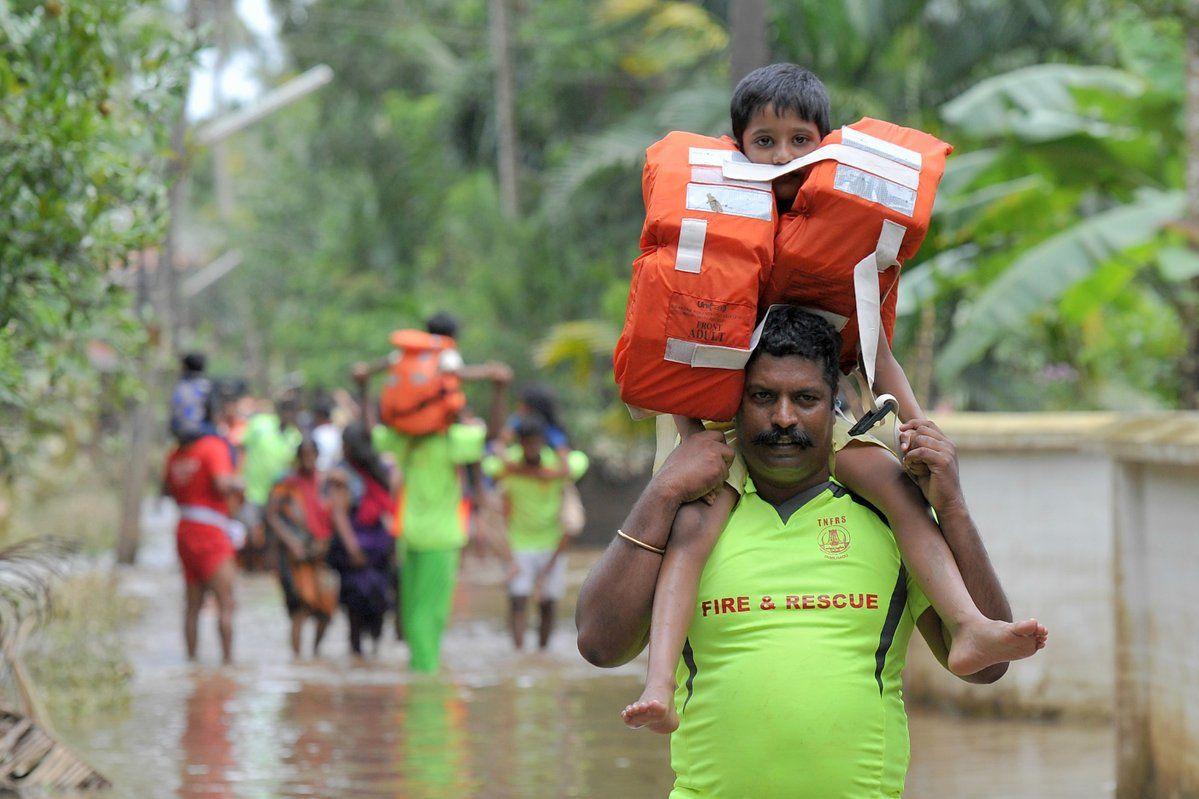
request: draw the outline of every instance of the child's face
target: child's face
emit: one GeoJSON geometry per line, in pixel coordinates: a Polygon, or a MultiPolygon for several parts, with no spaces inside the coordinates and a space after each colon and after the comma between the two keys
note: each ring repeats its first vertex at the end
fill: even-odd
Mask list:
{"type": "MultiPolygon", "coordinates": [[[[781,115],[776,113],[774,107],[767,105],[751,117],[743,135],[741,144],[744,152],[750,161],[756,163],[782,165],[811,152],[819,146],[820,134],[816,123],[800,118],[794,111],[784,111],[781,115]]],[[[773,185],[774,192],[779,201],[788,204],[793,201],[804,178],[801,171],[777,179],[773,185]]]]}

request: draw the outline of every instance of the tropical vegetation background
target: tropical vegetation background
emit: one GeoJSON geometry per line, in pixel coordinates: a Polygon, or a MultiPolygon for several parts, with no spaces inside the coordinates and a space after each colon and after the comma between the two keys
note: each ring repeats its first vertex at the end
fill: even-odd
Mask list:
{"type": "Polygon", "coordinates": [[[1199,23],[1186,4],[1080,0],[706,0],[340,0],[4,0],[0,12],[0,449],[9,498],[0,517],[9,520],[17,480],[80,460],[124,477],[126,514],[137,506],[151,454],[163,442],[162,393],[181,349],[207,349],[218,374],[241,375],[264,397],[286,384],[328,388],[344,384],[348,363],[385,352],[387,332],[448,308],[466,321],[462,346],[469,359],[498,358],[557,386],[583,439],[599,447],[630,433],[611,384],[609,354],[619,326],[641,219],[639,169],[645,146],[670,129],[725,133],[730,87],[748,68],[777,59],[809,65],[829,84],[837,125],[868,114],[924,128],[956,144],[930,236],[902,280],[897,351],[928,405],[973,410],[1199,407],[1199,23]],[[332,82],[215,144],[203,136],[204,124],[321,63],[332,68],[332,82]]]}

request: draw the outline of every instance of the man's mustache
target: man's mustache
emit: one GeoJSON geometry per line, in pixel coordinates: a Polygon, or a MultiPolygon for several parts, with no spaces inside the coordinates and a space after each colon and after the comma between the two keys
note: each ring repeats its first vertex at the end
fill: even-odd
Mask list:
{"type": "Polygon", "coordinates": [[[751,443],[755,445],[768,445],[793,444],[803,449],[814,447],[814,441],[803,429],[794,426],[787,428],[773,428],[758,434],[751,439],[751,443]]]}

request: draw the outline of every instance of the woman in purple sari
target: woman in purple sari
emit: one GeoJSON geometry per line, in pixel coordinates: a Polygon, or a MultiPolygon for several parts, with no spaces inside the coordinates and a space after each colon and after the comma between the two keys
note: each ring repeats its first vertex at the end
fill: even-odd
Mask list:
{"type": "Polygon", "coordinates": [[[373,642],[372,652],[377,654],[385,614],[394,605],[396,590],[394,575],[395,541],[390,530],[395,510],[390,488],[390,476],[372,446],[368,428],[359,422],[347,427],[343,435],[344,464],[330,476],[332,516],[336,532],[329,550],[328,561],[341,575],[339,601],[346,611],[350,625],[350,644],[355,655],[362,656],[362,634],[368,634],[373,642]]]}

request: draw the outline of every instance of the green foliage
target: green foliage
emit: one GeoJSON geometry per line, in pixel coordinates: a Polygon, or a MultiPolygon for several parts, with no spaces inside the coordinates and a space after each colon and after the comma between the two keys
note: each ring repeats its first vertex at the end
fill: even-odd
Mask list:
{"type": "MultiPolygon", "coordinates": [[[[614,431],[622,426],[605,416],[615,405],[606,352],[620,323],[642,217],[639,177],[645,147],[672,128],[717,134],[727,131],[728,3],[654,0],[557,1],[511,5],[522,218],[509,220],[499,210],[490,44],[486,0],[421,0],[397,6],[386,0],[352,0],[334,5],[277,0],[285,47],[296,69],[327,62],[337,74],[333,85],[232,142],[240,207],[229,223],[216,220],[203,183],[195,198],[214,255],[228,246],[246,253],[245,265],[201,299],[194,311],[226,370],[261,364],[260,385],[298,371],[311,383],[342,384],[349,362],[385,352],[387,333],[446,307],[464,320],[463,349],[469,360],[506,359],[524,380],[546,370],[570,404],[576,423],[614,431]]],[[[1131,352],[1177,353],[1179,322],[1158,285],[1175,285],[1194,268],[1178,241],[1159,231],[1175,210],[1183,165],[1179,125],[1180,26],[1144,15],[1132,4],[1027,0],[849,0],[829,3],[772,3],[770,27],[773,56],[811,66],[829,85],[837,124],[868,114],[931,130],[958,145],[943,184],[933,229],[904,278],[897,352],[910,361],[918,333],[931,332],[938,395],[968,407],[1085,407],[1132,396],[1149,404],[1173,401],[1178,387],[1167,371],[1149,373],[1131,352]]]]}
{"type": "Polygon", "coordinates": [[[956,271],[952,279],[916,268],[902,290],[909,337],[917,310],[934,302],[940,324],[935,362],[942,389],[967,406],[997,409],[1021,404],[1020,393],[1042,399],[1031,407],[1136,407],[1179,403],[1180,385],[1177,370],[1161,368],[1144,354],[1155,351],[1168,363],[1176,363],[1184,345],[1179,310],[1187,279],[1196,272],[1193,253],[1178,246],[1166,229],[1183,214],[1182,177],[1181,84],[1160,78],[1180,62],[1181,42],[1176,25],[1145,18],[1136,10],[1122,9],[1107,24],[1116,67],[1045,64],[1021,68],[984,80],[944,105],[942,112],[966,153],[953,159],[938,200],[934,247],[974,247],[969,266],[956,271]],[[1152,52],[1146,45],[1153,37],[1163,46],[1152,52]],[[1054,382],[1063,385],[1062,395],[1054,400],[1054,382]]]}
{"type": "MultiPolygon", "coordinates": [[[[63,417],[79,413],[76,403],[100,389],[86,352],[89,342],[101,339],[125,356],[140,347],[142,335],[131,317],[128,293],[113,282],[113,273],[134,252],[157,245],[163,235],[165,204],[162,163],[170,120],[180,99],[188,58],[171,17],[160,7],[124,0],[84,0],[80,2],[11,0],[0,4],[0,208],[0,336],[0,460],[6,459],[34,433],[59,426],[63,417]]],[[[128,381],[108,378],[107,385],[119,388],[128,381]]]]}

